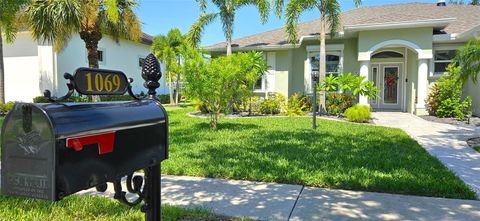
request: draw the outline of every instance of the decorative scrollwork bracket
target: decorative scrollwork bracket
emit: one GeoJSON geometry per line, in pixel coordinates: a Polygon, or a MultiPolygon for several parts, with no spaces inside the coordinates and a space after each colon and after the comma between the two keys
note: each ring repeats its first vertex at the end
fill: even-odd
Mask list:
{"type": "Polygon", "coordinates": [[[65,79],[70,81],[67,84],[68,90],[67,94],[59,98],[52,96],[50,90],[45,90],[44,93],[44,97],[45,97],[51,102],[58,103],[66,100],[72,96],[75,90],[75,83],[74,78],[71,74],[67,73],[65,73],[64,76],[65,79]]]}

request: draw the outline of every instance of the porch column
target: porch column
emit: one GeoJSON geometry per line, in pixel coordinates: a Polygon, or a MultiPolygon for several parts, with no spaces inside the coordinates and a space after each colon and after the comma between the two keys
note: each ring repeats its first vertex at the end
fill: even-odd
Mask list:
{"type": "MultiPolygon", "coordinates": [[[[361,61],[360,66],[360,76],[365,77],[366,80],[370,80],[368,79],[369,75],[369,65],[370,61],[361,61]]],[[[360,96],[359,99],[359,104],[362,105],[368,105],[368,97],[366,96],[360,96]]]]}
{"type": "Polygon", "coordinates": [[[418,72],[417,79],[418,77],[417,86],[417,95],[416,114],[418,115],[422,115],[426,114],[426,105],[425,100],[427,96],[428,90],[428,59],[419,59],[418,62],[418,72]]]}

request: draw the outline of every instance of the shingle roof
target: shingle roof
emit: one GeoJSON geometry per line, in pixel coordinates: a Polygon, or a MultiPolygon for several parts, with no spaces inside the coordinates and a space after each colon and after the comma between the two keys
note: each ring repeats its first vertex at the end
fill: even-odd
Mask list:
{"type": "MultiPolygon", "coordinates": [[[[410,22],[424,20],[439,19],[456,18],[450,24],[443,29],[444,32],[452,34],[455,33],[459,34],[470,30],[480,25],[480,6],[464,5],[458,5],[450,4],[446,6],[437,6],[433,3],[405,3],[403,4],[398,4],[378,6],[364,7],[345,12],[341,14],[341,23],[339,27],[341,30],[345,26],[388,23],[403,22],[410,22]]],[[[237,47],[256,47],[267,46],[271,47],[280,46],[288,44],[287,39],[287,35],[283,27],[269,31],[257,34],[236,39],[233,40],[233,45],[237,47]]],[[[319,19],[308,21],[300,24],[298,32],[300,36],[305,36],[318,35],[320,27],[319,19]]],[[[225,48],[225,43],[224,42],[209,46],[208,45],[207,50],[220,49],[225,48]]]]}

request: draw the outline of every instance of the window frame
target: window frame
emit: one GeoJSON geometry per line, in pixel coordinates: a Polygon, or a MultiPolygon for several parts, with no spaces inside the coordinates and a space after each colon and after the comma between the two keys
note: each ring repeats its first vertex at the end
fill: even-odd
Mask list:
{"type": "MultiPolygon", "coordinates": [[[[107,65],[106,58],[107,54],[106,49],[102,47],[98,47],[97,50],[97,51],[101,51],[102,52],[102,56],[103,60],[101,61],[99,58],[98,63],[100,65],[105,65],[103,66],[107,65]]],[[[89,51],[85,50],[85,60],[88,66],[88,52],[89,51]]]]}
{"type": "Polygon", "coordinates": [[[435,64],[438,63],[445,63],[452,64],[450,63],[454,60],[436,60],[436,52],[441,51],[456,51],[462,46],[449,45],[447,46],[438,46],[433,48],[431,63],[431,66],[430,77],[435,78],[441,77],[441,76],[446,74],[447,73],[446,71],[442,72],[436,72],[435,69],[435,64]]]}
{"type": "MultiPolygon", "coordinates": [[[[254,93],[262,93],[266,92],[267,88],[266,89],[267,84],[266,86],[267,74],[269,73],[264,73],[261,78],[260,77],[254,85],[253,88],[254,93]],[[261,80],[261,88],[255,88],[259,80],[261,80]]],[[[268,62],[267,57],[268,59],[268,52],[263,52],[263,59],[267,62],[268,62]]]]}

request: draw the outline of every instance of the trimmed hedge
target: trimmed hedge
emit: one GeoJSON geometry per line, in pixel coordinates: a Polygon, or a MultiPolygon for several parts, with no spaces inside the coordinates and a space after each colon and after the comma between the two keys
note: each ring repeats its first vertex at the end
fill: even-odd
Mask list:
{"type": "Polygon", "coordinates": [[[371,118],[371,109],[369,106],[361,105],[356,105],[352,107],[347,109],[345,112],[345,114],[348,120],[352,122],[364,123],[369,121],[371,118]]]}

